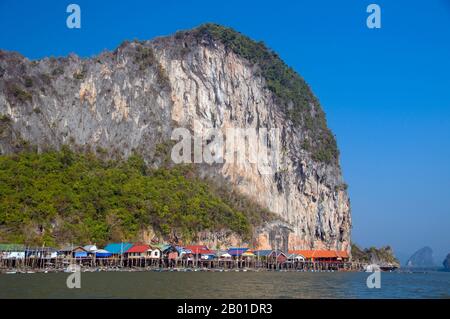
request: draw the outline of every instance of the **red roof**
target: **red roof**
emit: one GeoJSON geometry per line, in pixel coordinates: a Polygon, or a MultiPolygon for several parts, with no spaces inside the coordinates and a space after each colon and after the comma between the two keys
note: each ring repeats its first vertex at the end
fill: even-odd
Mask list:
{"type": "Polygon", "coordinates": [[[288,252],[291,254],[296,254],[301,255],[308,259],[313,258],[349,258],[347,251],[326,250],[292,250],[288,252]]]}
{"type": "Polygon", "coordinates": [[[131,248],[126,251],[126,253],[143,253],[149,250],[150,248],[150,246],[149,245],[141,244],[136,244],[131,247],[131,248]]]}
{"type": "Polygon", "coordinates": [[[193,254],[211,254],[214,252],[210,250],[209,250],[207,246],[203,245],[191,245],[189,246],[185,246],[184,248],[189,250],[192,251],[193,254]]]}

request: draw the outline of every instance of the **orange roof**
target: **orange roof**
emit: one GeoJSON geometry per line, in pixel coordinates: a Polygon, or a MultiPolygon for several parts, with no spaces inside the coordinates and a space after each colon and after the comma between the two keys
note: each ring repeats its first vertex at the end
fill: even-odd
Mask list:
{"type": "Polygon", "coordinates": [[[313,258],[348,258],[349,256],[347,252],[346,251],[326,250],[290,250],[289,253],[292,254],[296,254],[301,255],[308,259],[313,258]]]}
{"type": "Polygon", "coordinates": [[[347,251],[337,251],[337,252],[339,256],[339,257],[344,258],[349,258],[349,255],[347,251]]]}

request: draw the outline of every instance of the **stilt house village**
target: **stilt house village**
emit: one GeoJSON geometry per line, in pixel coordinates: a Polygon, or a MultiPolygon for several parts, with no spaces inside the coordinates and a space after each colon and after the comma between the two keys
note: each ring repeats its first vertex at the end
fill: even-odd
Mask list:
{"type": "Polygon", "coordinates": [[[309,271],[335,271],[358,270],[362,266],[349,261],[349,255],[346,251],[324,250],[292,250],[288,251],[276,250],[255,250],[245,247],[234,247],[224,250],[214,250],[202,245],[189,245],[183,246],[161,243],[155,244],[120,242],[122,243],[111,243],[101,248],[95,245],[69,245],[61,248],[45,247],[27,247],[22,245],[8,244],[0,244],[0,272],[47,272],[66,271],[70,265],[79,265],[82,271],[142,271],[146,270],[161,271],[215,271],[282,270],[309,271]]]}

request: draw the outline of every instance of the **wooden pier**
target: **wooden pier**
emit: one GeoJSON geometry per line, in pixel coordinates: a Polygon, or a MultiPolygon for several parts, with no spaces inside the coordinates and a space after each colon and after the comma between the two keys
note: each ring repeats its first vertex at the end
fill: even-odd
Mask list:
{"type": "Polygon", "coordinates": [[[191,260],[180,258],[175,259],[163,258],[158,259],[141,257],[142,258],[126,258],[123,256],[116,256],[108,258],[96,258],[91,256],[89,257],[76,258],[58,257],[54,258],[48,257],[4,258],[0,258],[0,272],[56,272],[65,271],[69,265],[79,265],[82,269],[94,271],[97,270],[108,271],[121,270],[125,271],[130,270],[137,270],[141,271],[150,270],[171,270],[175,269],[180,270],[184,269],[191,270],[234,270],[257,271],[302,271],[317,272],[340,271],[363,271],[365,265],[351,262],[317,262],[311,261],[279,262],[267,260],[247,259],[238,259],[223,260],[219,259],[207,260],[195,259],[191,260]]]}

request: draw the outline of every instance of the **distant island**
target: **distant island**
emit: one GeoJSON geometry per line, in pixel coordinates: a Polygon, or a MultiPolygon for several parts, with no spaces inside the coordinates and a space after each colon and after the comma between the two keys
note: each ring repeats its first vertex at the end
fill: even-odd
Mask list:
{"type": "Polygon", "coordinates": [[[444,269],[447,271],[450,271],[450,253],[449,253],[446,258],[443,262],[444,269]]]}
{"type": "Polygon", "coordinates": [[[351,249],[352,260],[356,262],[364,263],[369,264],[376,264],[381,267],[390,268],[400,268],[400,261],[396,258],[392,249],[390,246],[381,247],[379,248],[373,247],[362,249],[357,244],[352,244],[351,249]]]}
{"type": "Polygon", "coordinates": [[[406,263],[405,267],[418,268],[427,268],[436,267],[436,265],[433,258],[433,251],[430,247],[426,246],[418,250],[410,257],[406,263]]]}

